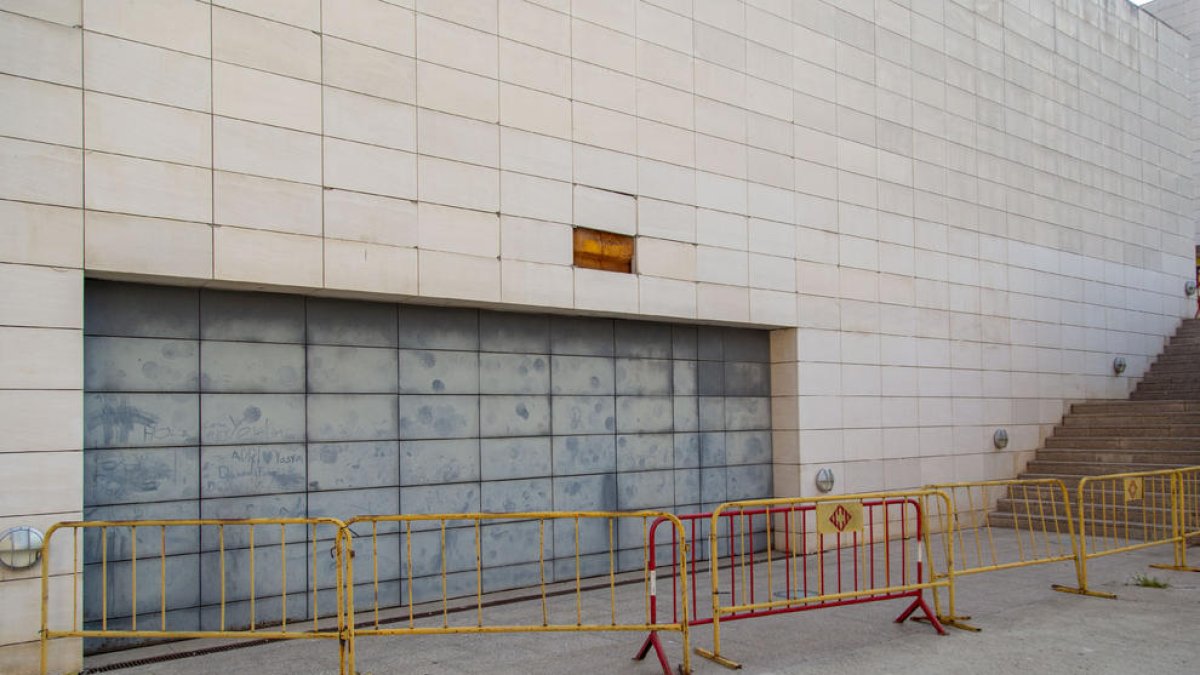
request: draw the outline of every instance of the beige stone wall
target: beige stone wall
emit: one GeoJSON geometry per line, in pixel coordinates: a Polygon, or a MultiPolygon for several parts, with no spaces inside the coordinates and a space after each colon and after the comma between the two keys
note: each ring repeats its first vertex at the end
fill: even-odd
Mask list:
{"type": "MultiPolygon", "coordinates": [[[[779,495],[807,492],[816,467],[835,467],[842,490],[908,486],[932,480],[1011,475],[1072,398],[1123,396],[1188,308],[1181,292],[1195,233],[1188,211],[1186,40],[1120,0],[258,0],[0,0],[0,523],[44,524],[80,515],[82,275],[156,281],[742,324],[774,328],[776,485],[779,495]],[[570,229],[575,224],[637,235],[636,276],[572,269],[570,229]],[[990,450],[991,431],[1009,428],[1009,452],[990,450]],[[1131,362],[1125,377],[1111,377],[1110,362],[1119,353],[1131,362]]],[[[35,650],[36,604],[22,599],[0,624],[0,671],[22,672],[35,650]]],[[[0,571],[3,598],[36,598],[30,576],[0,571]]],[[[78,653],[58,650],[67,667],[78,653]]]]}
{"type": "Polygon", "coordinates": [[[1196,241],[1200,246],[1200,187],[1195,183],[1200,177],[1200,0],[1155,0],[1142,5],[1142,9],[1164,22],[1187,38],[1191,42],[1187,69],[1189,82],[1187,91],[1191,101],[1191,124],[1190,131],[1192,143],[1192,218],[1197,230],[1196,241]]]}
{"type": "MultiPolygon", "coordinates": [[[[22,524],[45,530],[56,521],[80,518],[82,506],[82,429],[83,176],[80,36],[78,7],[67,3],[0,3],[0,127],[0,530],[22,524]],[[6,12],[17,8],[23,16],[6,12]]],[[[38,661],[37,633],[41,588],[39,567],[16,571],[0,566],[0,595],[11,609],[0,620],[0,673],[36,672],[38,661]]],[[[51,584],[61,597],[70,598],[70,543],[53,560],[51,584]]],[[[65,641],[51,659],[58,672],[79,667],[79,641],[65,641]]],[[[70,602],[56,607],[56,616],[70,618],[70,602]]]]}

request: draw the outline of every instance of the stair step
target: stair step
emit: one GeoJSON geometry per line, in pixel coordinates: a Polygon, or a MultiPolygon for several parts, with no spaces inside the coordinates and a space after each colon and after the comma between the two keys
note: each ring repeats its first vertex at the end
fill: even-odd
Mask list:
{"type": "Polygon", "coordinates": [[[1177,343],[1173,342],[1164,346],[1164,353],[1171,355],[1191,355],[1200,354],[1200,342],[1181,342],[1177,343]]]}
{"type": "Polygon", "coordinates": [[[1064,458],[1074,461],[1093,461],[1102,464],[1171,464],[1185,466],[1193,466],[1200,465],[1200,443],[1196,443],[1194,447],[1185,450],[1152,448],[1045,448],[1039,449],[1037,459],[1064,458]]]}
{"type": "Polygon", "coordinates": [[[1110,449],[1180,450],[1193,450],[1200,449],[1200,439],[1188,438],[1156,437],[1124,437],[1112,435],[1108,436],[1096,436],[1075,438],[1054,436],[1046,439],[1045,448],[1072,448],[1097,450],[1110,449]]]}
{"type": "Polygon", "coordinates": [[[1155,384],[1168,385],[1176,387],[1194,388],[1200,384],[1200,370],[1184,372],[1153,371],[1146,373],[1140,381],[1139,385],[1155,384]]]}
{"type": "Polygon", "coordinates": [[[1194,400],[1196,397],[1200,397],[1200,388],[1191,388],[1183,389],[1177,386],[1158,387],[1150,384],[1150,386],[1139,386],[1130,396],[1137,396],[1172,397],[1176,399],[1189,400],[1194,400]]]}
{"type": "Polygon", "coordinates": [[[1144,375],[1145,378],[1166,376],[1183,377],[1195,377],[1200,379],[1200,359],[1195,359],[1186,361],[1178,361],[1156,362],[1152,363],[1144,375]]]}
{"type": "MultiPolygon", "coordinates": [[[[1126,520],[1140,524],[1145,517],[1146,522],[1170,525],[1171,512],[1169,500],[1153,498],[1127,503],[1120,499],[1092,505],[1085,505],[1084,515],[1085,519],[1097,521],[1122,522],[1126,520]]],[[[1035,500],[1006,500],[998,501],[995,513],[1017,514],[1023,521],[1031,519],[1036,523],[1041,517],[1052,518],[1065,515],[1060,505],[1051,504],[1047,502],[1040,503],[1035,500]]],[[[1078,515],[1078,506],[1074,503],[1071,512],[1074,517],[1078,515]]]]}
{"type": "MultiPolygon", "coordinates": [[[[1125,545],[1146,541],[1145,533],[1140,520],[1136,523],[1129,523],[1127,530],[1124,522],[1119,525],[1110,522],[1088,519],[1087,524],[1088,544],[1089,550],[1098,546],[1103,550],[1125,545]]],[[[994,512],[989,515],[989,524],[993,527],[1028,531],[1029,526],[1024,517],[1019,527],[1014,527],[1014,514],[994,512]]],[[[1045,523],[1052,552],[1057,546],[1055,531],[1056,525],[1065,540],[1068,529],[1066,517],[1045,517],[1045,523]]],[[[1151,525],[1148,529],[1151,541],[1170,538],[1169,525],[1166,531],[1160,526],[1151,525]]],[[[1033,520],[1036,534],[1041,535],[1043,519],[1036,518],[1033,520]]],[[[1034,538],[1045,547],[1045,536],[1034,538]]]]}
{"type": "Polygon", "coordinates": [[[1195,425],[1200,427],[1200,413],[1150,413],[1142,415],[1127,415],[1080,413],[1073,412],[1063,418],[1061,426],[1069,428],[1118,428],[1122,427],[1155,426],[1165,427],[1195,425]]]}
{"type": "Polygon", "coordinates": [[[1164,353],[1150,363],[1151,370],[1162,368],[1174,368],[1186,370],[1193,370],[1200,369],[1200,357],[1180,356],[1173,357],[1169,354],[1164,353]]]}
{"type": "Polygon", "coordinates": [[[1170,464],[1144,463],[1128,463],[1096,464],[1087,462],[1069,461],[1046,461],[1039,459],[1034,459],[1027,464],[1027,471],[1032,474],[1046,474],[1080,476],[1090,476],[1140,472],[1179,468],[1182,465],[1170,464]]]}
{"type": "Polygon", "coordinates": [[[1097,401],[1073,404],[1071,410],[1072,414],[1117,414],[1124,415],[1144,413],[1200,413],[1200,401],[1181,399],[1175,400],[1140,401],[1128,400],[1097,401]]]}
{"type": "Polygon", "coordinates": [[[1194,450],[1184,451],[1135,450],[1121,449],[1112,450],[1098,449],[1040,449],[1037,454],[1037,461],[1061,462],[1061,461],[1127,465],[1132,464],[1153,464],[1187,466],[1200,465],[1200,447],[1194,450]]]}
{"type": "Polygon", "coordinates": [[[1163,351],[1157,355],[1153,362],[1168,361],[1175,361],[1184,362],[1196,359],[1193,355],[1182,352],[1174,352],[1168,348],[1165,347],[1163,351]]]}
{"type": "Polygon", "coordinates": [[[1200,446],[1200,424],[1185,424],[1181,425],[1159,424],[1158,425],[1136,426],[1130,425],[1096,426],[1056,426],[1054,430],[1054,438],[1080,437],[1159,437],[1182,438],[1195,438],[1200,446]]]}
{"type": "Polygon", "coordinates": [[[1135,401],[1181,401],[1185,400],[1190,401],[1200,400],[1200,389],[1197,389],[1192,392],[1181,392],[1177,389],[1171,389],[1164,392],[1135,392],[1128,397],[1135,401]]]}
{"type": "Polygon", "coordinates": [[[1189,393],[1193,391],[1200,391],[1200,380],[1188,378],[1181,381],[1176,381],[1169,378],[1172,376],[1164,376],[1161,378],[1148,378],[1139,383],[1138,389],[1145,391],[1177,390],[1182,392],[1189,393]]]}
{"type": "MultiPolygon", "coordinates": [[[[1040,499],[1045,510],[1062,509],[1061,495],[1056,488],[1044,487],[1011,488],[1009,496],[1002,498],[1015,502],[1029,501],[1035,503],[1040,499]]],[[[1091,483],[1085,494],[1085,504],[1104,504],[1123,503],[1122,485],[1115,481],[1091,483]]],[[[1170,493],[1167,481],[1156,480],[1144,483],[1144,499],[1146,504],[1155,505],[1164,505],[1170,502],[1170,493]]],[[[1078,509],[1078,482],[1083,477],[1072,477],[1073,482],[1067,484],[1067,491],[1073,513],[1078,509]]],[[[1065,484],[1067,477],[1062,477],[1065,484]]]]}

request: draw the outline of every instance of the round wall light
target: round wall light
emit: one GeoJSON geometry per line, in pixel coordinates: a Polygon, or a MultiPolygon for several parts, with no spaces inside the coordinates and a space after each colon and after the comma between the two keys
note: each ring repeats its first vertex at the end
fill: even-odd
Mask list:
{"type": "Polygon", "coordinates": [[[817,473],[815,477],[815,485],[820,492],[825,493],[831,492],[835,484],[835,477],[833,471],[828,468],[822,468],[817,473]]]}
{"type": "Polygon", "coordinates": [[[1003,449],[1008,445],[1009,439],[1006,429],[1000,428],[995,431],[993,435],[993,443],[996,449],[1003,449]]]}
{"type": "Polygon", "coordinates": [[[1113,359],[1113,370],[1115,374],[1119,375],[1123,373],[1126,369],[1127,365],[1125,358],[1119,356],[1113,359]]]}
{"type": "Polygon", "coordinates": [[[1194,295],[1197,291],[1197,282],[1194,280],[1189,280],[1185,282],[1185,295],[1190,296],[1194,295]]]}
{"type": "Polygon", "coordinates": [[[0,564],[15,569],[24,569],[37,564],[41,557],[41,551],[44,538],[42,532],[32,527],[20,526],[5,530],[0,536],[0,564]]]}

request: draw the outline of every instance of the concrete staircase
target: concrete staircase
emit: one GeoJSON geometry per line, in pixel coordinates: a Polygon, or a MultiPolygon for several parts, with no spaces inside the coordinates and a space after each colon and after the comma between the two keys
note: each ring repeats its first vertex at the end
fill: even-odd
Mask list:
{"type": "MultiPolygon", "coordinates": [[[[1163,469],[1200,465],[1200,320],[1185,320],[1128,400],[1108,400],[1075,404],[1027,467],[1021,478],[1059,478],[1065,482],[1074,501],[1075,489],[1083,476],[1163,469]]],[[[990,517],[992,526],[1012,527],[1017,513],[1025,522],[1030,508],[1037,514],[1039,506],[1029,504],[1040,496],[1031,489],[1028,494],[1016,493],[1002,499],[990,517]]],[[[1164,503],[1166,497],[1148,493],[1144,508],[1164,503]]],[[[1050,499],[1049,491],[1041,491],[1042,500],[1050,499]]]]}

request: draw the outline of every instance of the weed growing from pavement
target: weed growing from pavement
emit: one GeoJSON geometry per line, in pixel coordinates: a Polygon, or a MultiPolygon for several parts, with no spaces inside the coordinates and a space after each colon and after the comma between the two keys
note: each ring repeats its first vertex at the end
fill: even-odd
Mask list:
{"type": "Polygon", "coordinates": [[[1157,588],[1162,589],[1169,588],[1170,584],[1155,577],[1144,574],[1135,574],[1131,580],[1131,584],[1137,586],[1149,588],[1157,588]]]}

